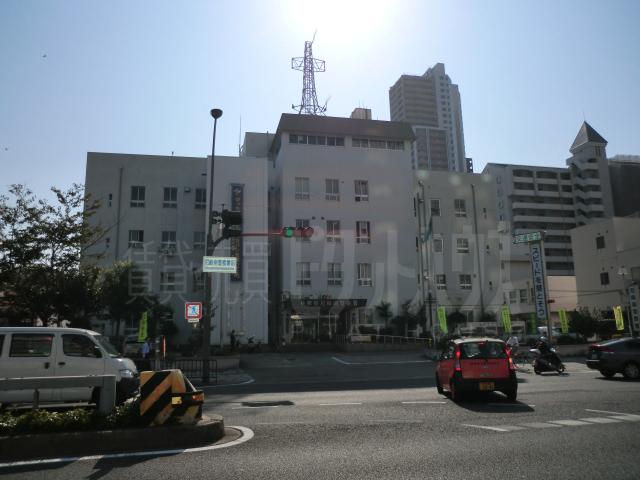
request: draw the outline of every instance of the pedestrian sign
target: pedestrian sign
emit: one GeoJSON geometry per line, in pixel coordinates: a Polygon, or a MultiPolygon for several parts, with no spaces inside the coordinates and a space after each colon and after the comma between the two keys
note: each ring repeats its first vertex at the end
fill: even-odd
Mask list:
{"type": "Polygon", "coordinates": [[[185,317],[188,322],[193,323],[197,323],[202,317],[202,302],[185,302],[185,317]]]}

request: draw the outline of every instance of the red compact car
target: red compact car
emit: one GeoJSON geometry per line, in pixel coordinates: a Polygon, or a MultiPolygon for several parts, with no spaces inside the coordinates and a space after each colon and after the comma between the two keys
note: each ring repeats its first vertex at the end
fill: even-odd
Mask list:
{"type": "Polygon", "coordinates": [[[502,340],[491,338],[463,338],[453,340],[448,343],[440,355],[436,368],[436,384],[438,392],[442,394],[445,390],[449,391],[453,401],[458,401],[464,392],[500,391],[505,394],[510,401],[515,401],[517,396],[517,382],[515,368],[507,346],[502,340]]]}

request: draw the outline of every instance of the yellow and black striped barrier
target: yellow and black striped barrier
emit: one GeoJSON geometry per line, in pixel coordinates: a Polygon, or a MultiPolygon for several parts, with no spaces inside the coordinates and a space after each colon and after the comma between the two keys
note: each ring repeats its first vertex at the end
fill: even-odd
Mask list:
{"type": "Polygon", "coordinates": [[[149,371],[143,371],[140,375],[140,390],[141,394],[140,403],[140,412],[142,423],[146,425],[161,425],[168,422],[183,424],[194,424],[201,418],[204,395],[202,391],[197,391],[189,381],[183,375],[181,371],[177,370],[149,371]]]}

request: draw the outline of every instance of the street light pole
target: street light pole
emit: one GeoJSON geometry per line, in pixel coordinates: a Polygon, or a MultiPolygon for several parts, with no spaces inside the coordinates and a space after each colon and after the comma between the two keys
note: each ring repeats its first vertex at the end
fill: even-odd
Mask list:
{"type": "MultiPolygon", "coordinates": [[[[207,384],[210,379],[209,359],[210,357],[211,328],[213,308],[212,301],[212,275],[202,272],[205,277],[203,330],[202,348],[203,376],[203,384],[207,384]]],[[[223,112],[219,109],[212,109],[210,113],[214,120],[212,147],[209,178],[209,198],[206,222],[207,227],[206,238],[205,255],[210,256],[213,252],[213,247],[212,232],[213,224],[212,220],[213,202],[214,173],[215,159],[215,150],[217,119],[221,117],[223,112]]]]}

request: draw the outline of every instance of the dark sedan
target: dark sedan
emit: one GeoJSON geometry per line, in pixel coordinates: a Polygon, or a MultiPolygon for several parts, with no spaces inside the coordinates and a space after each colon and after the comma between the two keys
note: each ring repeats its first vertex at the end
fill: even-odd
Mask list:
{"type": "Polygon", "coordinates": [[[621,339],[616,339],[590,346],[587,357],[587,366],[591,369],[598,370],[604,376],[608,378],[612,377],[617,373],[622,373],[625,378],[634,379],[640,378],[640,339],[636,338],[623,338],[621,339]]]}

